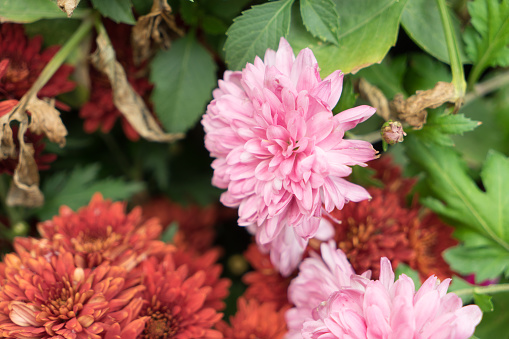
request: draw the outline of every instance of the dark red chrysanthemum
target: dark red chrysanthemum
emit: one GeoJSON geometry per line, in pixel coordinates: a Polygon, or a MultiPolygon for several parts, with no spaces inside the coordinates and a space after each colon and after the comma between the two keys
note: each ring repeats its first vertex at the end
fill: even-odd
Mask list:
{"type": "Polygon", "coordinates": [[[79,267],[90,268],[95,267],[106,261],[114,265],[119,265],[131,270],[149,255],[166,251],[169,247],[157,239],[160,235],[162,229],[156,219],[151,219],[143,222],[141,216],[141,208],[136,208],[126,214],[125,209],[127,205],[123,202],[113,202],[103,199],[101,194],[96,193],[88,205],[75,212],[65,205],[60,208],[60,214],[47,221],[39,223],[38,229],[43,239],[19,238],[15,239],[14,246],[19,253],[43,254],[49,252],[69,251],[75,256],[79,267]]]}
{"type": "Polygon", "coordinates": [[[373,271],[373,277],[378,278],[379,273],[380,257],[387,257],[395,267],[400,263],[404,263],[418,271],[423,279],[435,273],[441,280],[451,276],[452,272],[442,257],[442,252],[457,243],[451,236],[453,229],[442,222],[435,214],[416,203],[409,207],[405,204],[407,194],[411,189],[414,182],[398,177],[401,172],[384,159],[377,174],[378,178],[388,183],[384,188],[373,188],[367,189],[372,197],[371,201],[364,201],[354,204],[348,204],[341,210],[335,210],[331,213],[332,217],[340,221],[340,223],[330,219],[335,229],[334,239],[338,247],[344,251],[356,272],[363,272],[369,269],[373,271]]]}
{"type": "MultiPolygon", "coordinates": [[[[24,30],[22,25],[17,24],[3,23],[0,28],[0,100],[5,99],[19,99],[28,91],[39,76],[42,70],[45,66],[52,58],[58,50],[60,46],[53,46],[41,51],[42,37],[39,36],[29,39],[25,36],[24,30]]],[[[68,65],[62,65],[53,76],[38,93],[38,97],[48,97],[52,98],[60,94],[74,90],[75,84],[67,79],[74,68],[68,65]]]]}
{"type": "Polygon", "coordinates": [[[254,299],[247,299],[244,297],[239,297],[237,304],[237,312],[234,316],[230,317],[230,326],[225,321],[221,321],[216,327],[219,331],[223,333],[225,339],[282,339],[287,332],[287,328],[284,314],[289,306],[279,309],[275,303],[267,302],[259,302],[254,299]]]}
{"type": "Polygon", "coordinates": [[[37,338],[70,338],[74,339],[103,338],[134,338],[142,331],[147,318],[138,316],[142,305],[140,294],[144,287],[128,280],[127,271],[123,268],[105,263],[93,269],[85,269],[78,267],[71,253],[66,252],[45,257],[19,257],[14,254],[8,254],[4,261],[3,278],[0,284],[0,337],[30,339],[37,338]]]}
{"type": "Polygon", "coordinates": [[[192,262],[182,264],[174,253],[169,253],[162,258],[150,257],[141,264],[141,273],[142,283],[147,288],[142,294],[144,301],[140,316],[149,318],[139,339],[165,338],[186,339],[195,338],[222,338],[222,334],[212,328],[223,317],[211,304],[211,300],[217,299],[217,290],[212,286],[216,281],[211,281],[207,267],[197,270],[193,265],[203,266],[200,257],[194,258],[192,262]]]}
{"type": "Polygon", "coordinates": [[[276,311],[290,304],[287,297],[287,290],[290,282],[293,277],[282,277],[278,270],[271,263],[269,254],[261,253],[257,245],[253,243],[249,245],[248,249],[244,253],[245,258],[250,264],[254,270],[243,275],[242,281],[248,286],[244,294],[245,298],[250,299],[254,299],[262,304],[269,303],[275,304],[276,311]]]}
{"type": "Polygon", "coordinates": [[[229,217],[235,217],[235,211],[217,204],[204,207],[196,205],[181,206],[183,205],[171,201],[165,197],[157,197],[142,205],[143,213],[143,218],[158,218],[163,227],[168,226],[175,221],[178,225],[178,231],[173,238],[173,242],[179,247],[191,248],[200,252],[210,249],[215,237],[215,226],[223,220],[229,217]]]}
{"type": "MultiPolygon", "coordinates": [[[[34,152],[33,156],[39,170],[46,170],[50,168],[49,164],[56,160],[57,155],[53,154],[45,154],[43,153],[45,146],[43,135],[36,134],[28,130],[25,132],[24,139],[25,143],[32,145],[34,152]]],[[[3,159],[0,158],[0,174],[6,173],[12,176],[19,162],[19,141],[17,136],[18,134],[18,126],[11,126],[14,143],[16,147],[16,156],[12,158],[10,157],[3,159]]],[[[16,100],[6,100],[0,102],[0,117],[2,117],[9,113],[19,102],[16,100]]]]}
{"type": "MultiPolygon", "coordinates": [[[[84,130],[88,133],[92,133],[100,128],[103,133],[108,133],[113,127],[117,119],[121,117],[121,122],[125,135],[131,140],[135,141],[139,139],[139,135],[113,103],[113,97],[111,85],[107,77],[95,69],[91,69],[90,77],[91,79],[91,92],[89,101],[83,105],[79,114],[84,120],[84,130]]],[[[123,67],[126,73],[127,78],[132,87],[142,98],[147,99],[152,89],[151,85],[144,74],[144,68],[135,66],[133,60],[131,45],[130,41],[131,33],[131,26],[123,24],[117,24],[107,21],[106,28],[111,41],[116,53],[117,60],[123,67]]]]}

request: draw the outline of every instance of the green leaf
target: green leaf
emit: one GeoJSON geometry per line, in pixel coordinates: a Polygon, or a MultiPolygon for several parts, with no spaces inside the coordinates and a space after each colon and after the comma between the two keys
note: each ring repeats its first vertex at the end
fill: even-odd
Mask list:
{"type": "Polygon", "coordinates": [[[474,68],[469,77],[469,85],[471,88],[485,69],[490,66],[509,66],[509,32],[509,0],[476,0],[468,3],[468,10],[471,17],[472,27],[468,27],[464,34],[464,40],[466,44],[466,50],[469,56],[474,61],[474,68]]]}
{"type": "MultiPolygon", "coordinates": [[[[401,18],[401,23],[407,34],[415,43],[425,51],[441,61],[449,63],[449,53],[447,48],[445,35],[438,7],[436,1],[430,0],[408,0],[401,18]]],[[[460,35],[461,30],[459,21],[452,11],[449,11],[457,38],[457,42],[461,42],[460,35]]],[[[461,58],[463,63],[468,62],[462,43],[459,44],[461,58]]]]}
{"type": "Polygon", "coordinates": [[[416,289],[418,289],[421,285],[419,274],[416,270],[411,269],[408,265],[401,263],[399,263],[395,271],[395,275],[397,278],[402,274],[404,274],[412,279],[414,283],[416,289]]]}
{"type": "MultiPolygon", "coordinates": [[[[179,227],[178,222],[174,221],[169,225],[167,227],[161,236],[161,241],[165,242],[166,243],[172,243],[174,237],[177,232],[179,227]]],[[[163,227],[165,226],[167,225],[163,225],[163,227]]]]}
{"type": "Polygon", "coordinates": [[[375,64],[363,69],[353,76],[357,78],[364,78],[373,85],[378,87],[390,101],[397,93],[407,94],[402,84],[404,74],[407,68],[407,56],[399,56],[397,57],[393,58],[385,57],[381,64],[375,64]]]}
{"type": "Polygon", "coordinates": [[[230,27],[227,32],[228,37],[225,44],[226,60],[230,69],[235,70],[241,70],[248,62],[252,63],[257,55],[263,57],[267,48],[277,49],[281,37],[286,37],[290,29],[291,9],[294,0],[279,0],[252,7],[250,10],[244,11],[240,17],[236,18],[230,27]]]}
{"type": "Polygon", "coordinates": [[[355,72],[372,64],[381,62],[388,51],[396,42],[401,14],[407,0],[334,0],[340,18],[339,45],[327,44],[313,37],[305,28],[298,12],[294,10],[290,32],[288,39],[296,51],[308,47],[312,49],[321,69],[321,75],[326,76],[339,68],[345,73],[355,72]]]}
{"type": "Polygon", "coordinates": [[[453,292],[461,298],[464,305],[468,304],[469,303],[473,300],[473,292],[476,285],[473,285],[469,283],[465,280],[457,276],[453,276],[451,284],[448,290],[448,292],[453,292]]]}
{"type": "Polygon", "coordinates": [[[509,335],[507,330],[508,326],[507,321],[508,320],[507,316],[509,313],[509,293],[502,293],[494,295],[493,304],[494,312],[483,313],[483,318],[480,324],[476,328],[475,335],[480,338],[487,338],[508,339],[509,335]]]}
{"type": "Polygon", "coordinates": [[[492,296],[481,294],[474,293],[474,300],[475,304],[477,304],[483,312],[492,312],[493,310],[492,296]]]}
{"type": "Polygon", "coordinates": [[[128,182],[119,178],[115,178],[97,179],[100,167],[97,163],[83,167],[76,167],[71,173],[61,172],[57,173],[43,182],[42,190],[46,200],[44,206],[34,212],[42,220],[46,220],[57,214],[60,206],[65,205],[72,209],[76,209],[87,204],[94,193],[99,192],[103,194],[104,198],[109,198],[115,200],[121,200],[129,198],[130,196],[144,188],[144,184],[137,182],[128,182]]]}
{"type": "Polygon", "coordinates": [[[453,269],[466,273],[474,272],[485,278],[494,278],[502,272],[509,275],[509,194],[509,160],[501,154],[494,151],[489,152],[480,176],[486,191],[482,191],[467,173],[467,169],[458,155],[453,149],[436,145],[431,146],[421,142],[416,138],[408,137],[405,143],[408,157],[426,173],[426,183],[434,197],[429,197],[422,202],[434,211],[448,219],[457,230],[456,236],[465,243],[461,247],[457,247],[448,251],[449,261],[453,269]],[[470,272],[466,272],[457,260],[450,260],[453,254],[457,258],[464,255],[469,257],[470,272]],[[493,262],[487,262],[488,257],[492,258],[493,262]],[[480,271],[475,272],[477,266],[480,271]],[[505,258],[503,264],[501,258],[505,258]]]}
{"type": "Polygon", "coordinates": [[[66,19],[45,19],[24,25],[26,34],[32,37],[36,35],[42,35],[44,39],[43,43],[44,46],[63,45],[71,37],[81,24],[80,20],[70,20],[66,19]]]}
{"type": "Polygon", "coordinates": [[[461,135],[465,132],[471,131],[481,124],[480,122],[471,120],[462,114],[442,114],[436,110],[429,112],[426,123],[422,129],[414,132],[414,134],[420,138],[423,142],[430,143],[434,143],[445,146],[455,146],[450,136],[457,134],[461,135]]]}
{"type": "Polygon", "coordinates": [[[352,80],[351,75],[345,75],[343,82],[343,86],[340,99],[336,106],[333,110],[334,114],[338,113],[351,108],[354,107],[358,96],[354,91],[354,86],[352,80]]]}
{"type": "Polygon", "coordinates": [[[151,64],[150,80],[155,84],[152,96],[157,116],[168,132],[185,132],[195,124],[200,116],[204,113],[206,104],[211,99],[211,92],[216,85],[216,66],[211,56],[195,39],[192,34],[173,42],[171,49],[164,51],[159,51],[151,64]]]}
{"type": "Polygon", "coordinates": [[[448,82],[452,82],[452,77],[450,67],[426,54],[418,53],[414,53],[409,55],[408,66],[409,66],[404,76],[404,81],[405,87],[408,93],[413,94],[420,90],[432,89],[438,81],[448,82]]]}
{"type": "Polygon", "coordinates": [[[312,35],[326,42],[330,42],[338,45],[339,19],[335,4],[332,0],[300,0],[300,10],[304,25],[312,35]]]}
{"type": "Polygon", "coordinates": [[[94,7],[96,9],[104,16],[109,18],[118,23],[135,24],[136,22],[132,12],[132,4],[131,0],[110,0],[106,1],[102,0],[91,0],[94,7]]]}
{"type": "MultiPolygon", "coordinates": [[[[54,1],[46,0],[0,0],[0,22],[7,22],[28,23],[43,19],[63,18],[67,18],[66,13],[59,9],[54,1]]],[[[77,8],[74,12],[73,17],[77,17],[83,10],[77,8]]]]}

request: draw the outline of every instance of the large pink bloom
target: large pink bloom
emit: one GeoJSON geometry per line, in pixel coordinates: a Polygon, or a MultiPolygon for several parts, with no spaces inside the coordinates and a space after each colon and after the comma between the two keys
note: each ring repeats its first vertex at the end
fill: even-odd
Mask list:
{"type": "Polygon", "coordinates": [[[371,280],[366,276],[359,276],[352,273],[341,250],[333,251],[334,243],[322,244],[321,249],[324,261],[320,262],[317,258],[305,259],[301,266],[299,275],[290,286],[289,299],[295,303],[296,307],[288,311],[286,315],[290,332],[287,338],[324,339],[343,338],[376,339],[380,338],[453,339],[470,338],[483,316],[479,307],[475,305],[462,306],[462,301],[456,294],[447,292],[451,279],[446,279],[441,284],[435,276],[430,276],[416,293],[412,279],[402,274],[396,282],[390,261],[386,258],[381,259],[380,280],[371,280]],[[319,301],[328,292],[328,297],[319,301]],[[304,321],[304,314],[310,314],[304,321]]]}
{"type": "MultiPolygon", "coordinates": [[[[359,106],[333,116],[332,110],[341,95],[343,75],[339,70],[321,80],[316,59],[310,49],[303,49],[295,59],[291,46],[282,37],[277,51],[267,50],[263,61],[257,56],[253,65],[248,63],[242,72],[227,71],[219,82],[219,88],[213,91],[214,99],[209,105],[202,121],[206,133],[205,145],[215,159],[212,164],[214,171],[213,184],[227,190],[221,197],[223,204],[232,207],[239,207],[239,225],[246,226],[255,234],[258,244],[269,250],[293,238],[301,242],[292,247],[291,243],[287,250],[298,253],[298,259],[308,239],[318,232],[323,209],[328,213],[335,208],[341,209],[346,202],[368,199],[369,195],[366,190],[343,179],[351,173],[350,166],[359,165],[365,166],[365,162],[374,159],[376,152],[368,142],[344,139],[344,133],[375,113],[375,109],[368,106],[359,106]],[[283,231],[293,233],[280,235],[283,231]]],[[[288,261],[282,264],[276,260],[282,256],[272,256],[273,263],[280,268],[283,274],[290,274],[299,260],[288,261]]]]}

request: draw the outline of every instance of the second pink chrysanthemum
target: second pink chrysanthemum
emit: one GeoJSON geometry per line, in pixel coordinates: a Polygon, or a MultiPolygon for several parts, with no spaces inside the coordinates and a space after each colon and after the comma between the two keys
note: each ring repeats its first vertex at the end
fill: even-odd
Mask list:
{"type": "Polygon", "coordinates": [[[303,49],[295,59],[291,46],[282,37],[277,52],[268,48],[263,61],[257,57],[253,64],[248,63],[241,72],[227,71],[213,94],[214,99],[209,105],[202,121],[206,133],[205,145],[215,159],[212,164],[214,171],[213,184],[227,190],[220,199],[226,206],[239,207],[239,225],[248,227],[256,236],[258,244],[271,252],[272,262],[286,275],[290,274],[300,260],[289,260],[301,254],[309,238],[315,236],[319,230],[322,211],[330,212],[335,208],[341,209],[346,202],[368,199],[369,195],[366,190],[345,180],[351,172],[350,166],[361,165],[375,158],[376,153],[369,142],[344,139],[344,133],[375,113],[375,109],[368,106],[361,106],[333,115],[332,110],[338,101],[341,94],[343,75],[340,71],[336,71],[324,79],[320,78],[318,64],[311,50],[303,49]]]}

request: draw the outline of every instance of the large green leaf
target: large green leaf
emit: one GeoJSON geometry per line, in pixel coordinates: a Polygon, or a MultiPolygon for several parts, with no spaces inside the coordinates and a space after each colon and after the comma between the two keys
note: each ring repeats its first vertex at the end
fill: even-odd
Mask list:
{"type": "MultiPolygon", "coordinates": [[[[408,0],[401,18],[401,24],[410,38],[425,51],[443,62],[449,63],[449,54],[447,48],[445,35],[440,15],[436,1],[432,0],[408,0]]],[[[463,62],[469,62],[465,54],[463,45],[460,38],[460,21],[454,16],[452,11],[449,11],[459,44],[461,58],[463,62]]]]}
{"type": "Polygon", "coordinates": [[[298,50],[308,47],[312,49],[318,61],[322,76],[328,75],[339,68],[345,73],[355,72],[374,63],[381,62],[388,51],[396,42],[401,15],[407,0],[334,0],[340,18],[339,45],[328,44],[314,38],[305,28],[299,14],[294,10],[290,32],[288,38],[293,47],[298,50]]]}
{"type": "Polygon", "coordinates": [[[244,11],[240,17],[236,18],[227,32],[228,37],[225,44],[226,60],[230,69],[235,70],[241,70],[248,62],[252,63],[256,55],[263,57],[267,48],[277,49],[280,38],[284,37],[288,34],[290,26],[291,10],[292,4],[294,0],[279,0],[252,7],[250,10],[244,11]]]}
{"type": "Polygon", "coordinates": [[[304,25],[312,35],[326,42],[330,42],[337,45],[339,43],[338,39],[339,23],[339,16],[336,10],[335,3],[331,0],[300,0],[300,10],[304,25]]]}
{"type": "Polygon", "coordinates": [[[128,198],[135,193],[143,189],[144,185],[138,182],[128,182],[119,178],[114,178],[98,179],[98,173],[101,167],[97,164],[93,164],[83,167],[75,167],[71,173],[61,172],[57,173],[43,182],[42,190],[45,196],[45,204],[39,209],[35,213],[42,221],[50,218],[57,213],[60,206],[65,205],[73,209],[76,209],[87,204],[94,193],[98,192],[102,193],[105,198],[109,198],[115,200],[123,200],[128,198]]]}
{"type": "MultiPolygon", "coordinates": [[[[472,272],[484,265],[481,272],[475,272],[486,278],[494,278],[502,272],[509,274],[509,210],[509,159],[497,152],[493,151],[489,152],[481,172],[481,177],[485,191],[480,189],[467,173],[467,169],[457,153],[453,149],[435,145],[431,146],[421,142],[416,138],[406,138],[407,156],[427,174],[426,182],[433,195],[422,202],[439,214],[449,220],[452,225],[456,227],[456,237],[463,241],[463,246],[469,251],[461,251],[462,255],[470,255],[469,266],[472,272]],[[505,264],[495,258],[505,258],[505,264]],[[489,257],[494,260],[490,263],[486,262],[489,257]]],[[[452,267],[466,273],[461,264],[454,260],[448,260],[452,267]]],[[[461,247],[455,250],[459,251],[461,247]]]]}
{"type": "Polygon", "coordinates": [[[493,312],[484,313],[481,323],[476,327],[475,334],[478,338],[488,338],[509,339],[507,317],[509,313],[509,293],[498,293],[493,296],[493,312]]]}
{"type": "Polygon", "coordinates": [[[169,50],[158,52],[151,65],[150,79],[155,85],[152,96],[157,116],[168,132],[185,132],[194,125],[200,116],[204,113],[206,104],[211,99],[211,92],[216,85],[216,67],[211,55],[197,42],[193,36],[189,35],[174,42],[169,50]]]}
{"type": "MultiPolygon", "coordinates": [[[[8,22],[27,23],[36,21],[42,19],[63,18],[67,18],[67,15],[57,7],[56,3],[49,0],[0,0],[0,22],[8,22]]],[[[82,10],[80,9],[76,9],[73,15],[77,16],[82,10]]]]}
{"type": "Polygon", "coordinates": [[[131,0],[91,0],[93,5],[102,15],[107,17],[118,23],[120,22],[130,24],[135,24],[136,21],[132,12],[132,4],[131,0]]]}

